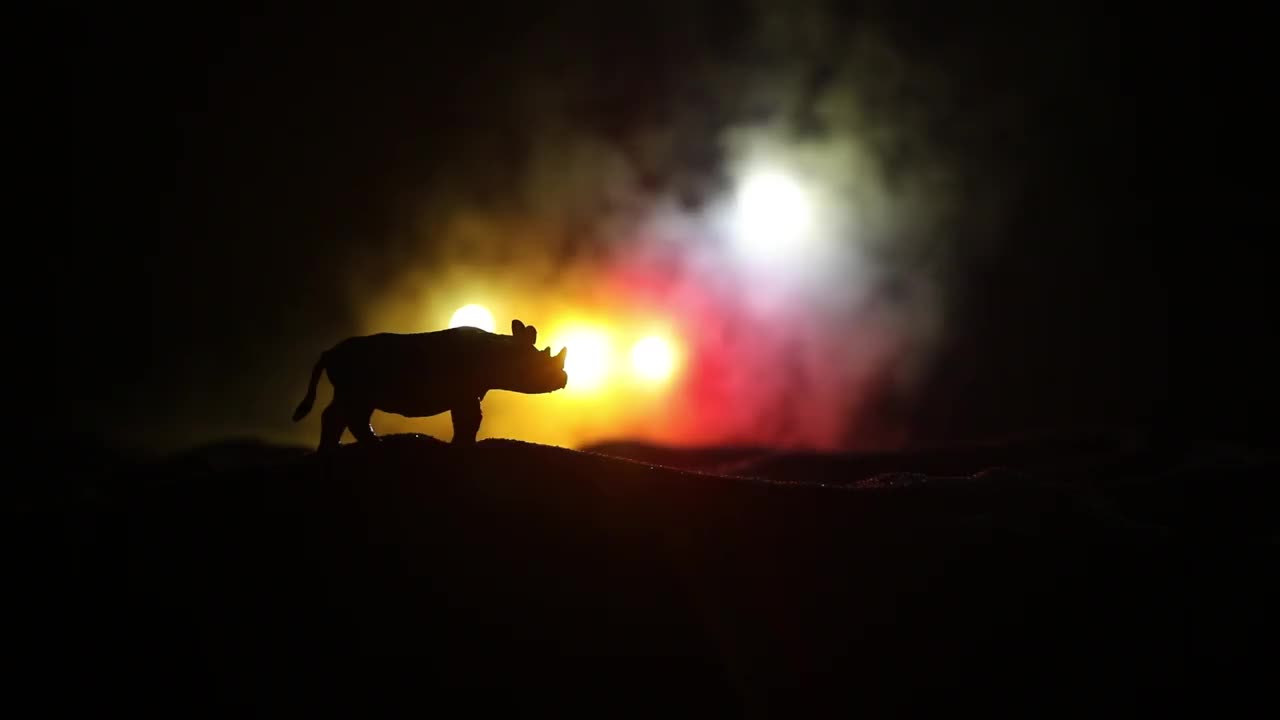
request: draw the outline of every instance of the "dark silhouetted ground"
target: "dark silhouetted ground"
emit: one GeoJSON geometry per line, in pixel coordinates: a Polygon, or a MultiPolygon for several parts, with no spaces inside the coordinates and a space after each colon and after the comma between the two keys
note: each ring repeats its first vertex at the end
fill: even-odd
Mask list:
{"type": "Polygon", "coordinates": [[[1274,607],[1279,541],[1275,456],[1237,449],[1166,447],[1145,438],[1109,438],[898,456],[773,454],[755,450],[671,451],[624,443],[583,452],[495,439],[462,449],[423,436],[404,435],[318,457],[306,450],[233,442],[163,461],[131,462],[102,453],[69,467],[58,491],[19,500],[20,533],[53,533],[66,553],[48,563],[70,580],[70,610],[49,619],[49,637],[71,629],[60,677],[98,709],[159,709],[171,716],[299,713],[468,715],[488,709],[657,715],[799,716],[819,707],[872,711],[875,716],[982,710],[1014,715],[1148,715],[1201,708],[1221,714],[1274,702],[1274,607]],[[733,469],[737,476],[702,474],[608,456],[609,451],[636,456],[665,452],[666,463],[733,469]]]}

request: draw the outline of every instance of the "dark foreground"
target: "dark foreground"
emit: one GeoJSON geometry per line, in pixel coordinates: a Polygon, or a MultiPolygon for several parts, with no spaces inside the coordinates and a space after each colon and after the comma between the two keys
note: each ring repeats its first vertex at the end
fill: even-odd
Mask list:
{"type": "Polygon", "coordinates": [[[453,716],[484,710],[795,716],[820,707],[902,714],[988,710],[1017,715],[1116,715],[1273,707],[1278,531],[1275,461],[1254,455],[1195,456],[1176,448],[1078,449],[1068,457],[1006,454],[996,468],[976,456],[736,458],[738,471],[775,481],[689,473],[600,455],[500,440],[461,450],[421,436],[396,436],[370,447],[349,446],[326,459],[289,449],[228,450],[124,470],[87,469],[58,502],[26,505],[25,517],[61,533],[72,609],[53,622],[73,633],[61,673],[68,694],[89,693],[94,706],[221,714],[325,711],[355,717],[385,711],[453,716]],[[890,466],[934,475],[884,474],[890,466]]]}

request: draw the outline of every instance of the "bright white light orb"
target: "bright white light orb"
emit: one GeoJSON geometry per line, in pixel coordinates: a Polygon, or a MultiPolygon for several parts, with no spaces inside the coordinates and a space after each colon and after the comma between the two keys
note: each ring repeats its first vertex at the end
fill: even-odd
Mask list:
{"type": "Polygon", "coordinates": [[[604,332],[592,329],[578,329],[566,333],[553,342],[553,354],[557,353],[560,346],[569,348],[564,368],[568,376],[567,390],[590,391],[599,388],[608,376],[612,353],[610,338],[604,332]]]}
{"type": "Polygon", "coordinates": [[[667,380],[672,374],[675,364],[675,354],[671,344],[664,339],[656,336],[648,336],[638,341],[632,348],[631,357],[633,369],[637,375],[646,380],[657,382],[667,380]]]}
{"type": "Polygon", "coordinates": [[[813,213],[810,200],[803,188],[791,177],[783,173],[771,171],[760,171],[747,176],[738,190],[736,201],[736,240],[744,251],[754,256],[773,257],[793,249],[810,229],[813,213]]]}
{"type": "Polygon", "coordinates": [[[496,326],[493,316],[487,308],[476,304],[468,304],[455,311],[450,320],[449,327],[454,328],[467,326],[481,329],[490,332],[494,332],[496,326]]]}

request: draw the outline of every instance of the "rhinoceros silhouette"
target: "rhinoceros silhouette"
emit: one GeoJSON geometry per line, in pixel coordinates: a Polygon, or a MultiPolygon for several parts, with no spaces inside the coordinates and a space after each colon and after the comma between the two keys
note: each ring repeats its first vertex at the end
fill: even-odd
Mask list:
{"type": "Polygon", "coordinates": [[[296,423],[312,410],[321,373],[327,372],[334,398],[321,414],[320,452],[338,447],[343,430],[348,427],[358,442],[377,440],[370,420],[374,409],[407,417],[427,417],[450,411],[456,444],[474,443],[482,420],[481,401],[489,390],[503,390],[529,394],[549,393],[565,388],[568,378],[564,368],[568,348],[553,356],[549,348],[535,349],[537,329],[516,319],[511,323],[512,335],[495,334],[471,326],[414,334],[381,333],[347,338],[321,354],[312,371],[307,393],[292,416],[296,423]]]}

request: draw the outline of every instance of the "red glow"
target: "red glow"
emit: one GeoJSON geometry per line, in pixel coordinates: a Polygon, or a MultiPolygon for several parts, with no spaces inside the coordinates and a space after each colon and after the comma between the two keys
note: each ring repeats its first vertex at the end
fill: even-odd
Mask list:
{"type": "MultiPolygon", "coordinates": [[[[454,293],[441,292],[435,302],[449,311],[482,296],[502,325],[515,316],[539,326],[538,347],[569,347],[569,383],[564,392],[534,398],[494,392],[486,400],[482,437],[514,437],[575,447],[613,439],[632,439],[677,445],[736,444],[829,448],[847,445],[849,428],[864,432],[853,420],[891,381],[887,379],[901,351],[901,341],[888,322],[831,322],[820,309],[783,290],[722,273],[690,271],[687,264],[652,256],[640,260],[626,259],[609,271],[598,270],[548,296],[542,287],[495,289],[477,282],[454,293]],[[665,340],[676,356],[667,375],[664,360],[638,361],[633,356],[635,345],[651,335],[665,340]]],[[[449,436],[448,417],[424,421],[384,419],[388,431],[409,430],[449,436]]]]}

